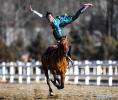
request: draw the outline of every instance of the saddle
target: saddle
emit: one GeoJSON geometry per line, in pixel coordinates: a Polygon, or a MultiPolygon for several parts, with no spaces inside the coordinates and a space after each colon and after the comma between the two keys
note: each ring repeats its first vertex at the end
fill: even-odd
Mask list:
{"type": "Polygon", "coordinates": [[[50,45],[47,49],[45,53],[45,55],[47,55],[55,52],[55,50],[59,47],[56,45],[50,45]]]}

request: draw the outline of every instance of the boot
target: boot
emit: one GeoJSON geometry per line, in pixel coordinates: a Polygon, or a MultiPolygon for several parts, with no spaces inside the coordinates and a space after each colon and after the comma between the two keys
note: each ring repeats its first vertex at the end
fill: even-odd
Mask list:
{"type": "Polygon", "coordinates": [[[68,55],[66,56],[69,61],[71,61],[72,66],[74,63],[74,61],[70,58],[72,57],[69,57],[68,55]]]}
{"type": "Polygon", "coordinates": [[[73,64],[73,60],[71,58],[71,46],[68,47],[70,48],[68,48],[66,56],[69,61],[71,61],[72,66],[73,64]]]}

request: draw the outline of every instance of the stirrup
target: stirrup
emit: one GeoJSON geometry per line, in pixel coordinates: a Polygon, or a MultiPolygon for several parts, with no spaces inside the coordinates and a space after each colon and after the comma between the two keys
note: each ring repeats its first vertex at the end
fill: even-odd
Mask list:
{"type": "Polygon", "coordinates": [[[71,62],[72,66],[74,63],[74,61],[70,58],[72,57],[67,56],[67,57],[71,62]]]}

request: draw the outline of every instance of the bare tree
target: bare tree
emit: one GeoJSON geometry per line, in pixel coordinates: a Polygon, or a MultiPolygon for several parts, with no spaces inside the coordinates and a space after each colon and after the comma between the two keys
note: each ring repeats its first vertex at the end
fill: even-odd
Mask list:
{"type": "Polygon", "coordinates": [[[108,0],[107,3],[107,13],[106,26],[106,33],[111,36],[113,33],[113,20],[114,8],[113,9],[114,5],[114,0],[108,0]]]}

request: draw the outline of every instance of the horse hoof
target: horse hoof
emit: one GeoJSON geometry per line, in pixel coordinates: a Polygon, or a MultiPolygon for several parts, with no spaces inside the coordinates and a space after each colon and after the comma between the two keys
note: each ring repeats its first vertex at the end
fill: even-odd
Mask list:
{"type": "Polygon", "coordinates": [[[49,95],[50,96],[54,96],[55,95],[52,91],[49,95]]]}
{"type": "Polygon", "coordinates": [[[60,89],[58,90],[65,88],[63,87],[58,86],[57,89],[60,89]]]}
{"type": "Polygon", "coordinates": [[[58,90],[63,89],[61,87],[57,87],[58,90]]]}

